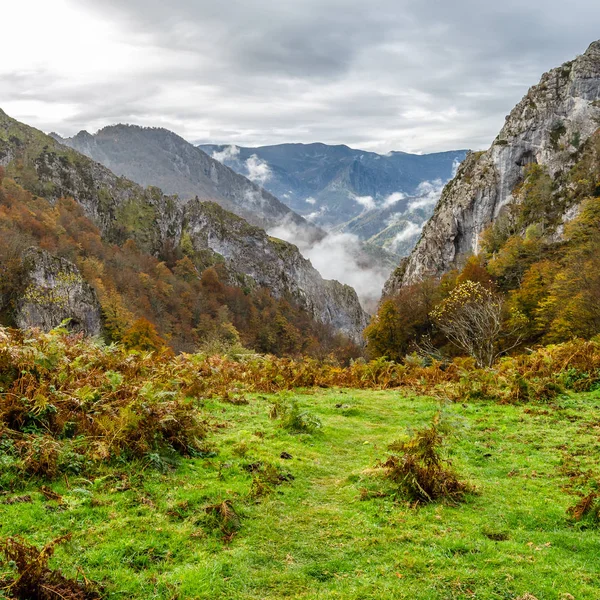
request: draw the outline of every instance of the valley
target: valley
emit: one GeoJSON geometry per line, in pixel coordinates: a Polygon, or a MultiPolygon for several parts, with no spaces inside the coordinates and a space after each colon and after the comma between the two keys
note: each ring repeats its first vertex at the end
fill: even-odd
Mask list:
{"type": "Polygon", "coordinates": [[[600,596],[600,41],[593,41],[600,8],[585,0],[580,11],[564,3],[526,4],[415,3],[313,2],[151,3],[24,0],[6,5],[0,46],[0,287],[0,600],[226,599],[591,600],[600,596]]]}

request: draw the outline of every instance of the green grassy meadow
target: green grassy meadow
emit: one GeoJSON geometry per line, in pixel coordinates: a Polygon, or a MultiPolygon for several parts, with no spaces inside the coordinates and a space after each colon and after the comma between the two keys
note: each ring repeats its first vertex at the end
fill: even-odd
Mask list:
{"type": "Polygon", "coordinates": [[[37,479],[0,498],[0,536],[20,536],[40,547],[63,534],[72,533],[72,540],[58,547],[50,565],[75,578],[78,568],[90,579],[102,583],[105,598],[300,599],[515,599],[530,594],[539,600],[600,599],[600,527],[588,520],[576,522],[566,512],[600,475],[600,392],[561,396],[547,404],[503,405],[486,401],[445,405],[442,410],[454,433],[446,446],[453,468],[478,490],[459,505],[433,504],[417,508],[409,506],[373,467],[390,453],[386,446],[413,428],[428,425],[440,406],[436,400],[392,391],[323,390],[304,394],[252,395],[245,406],[217,400],[204,401],[204,407],[218,426],[208,439],[214,452],[159,469],[150,461],[107,466],[93,479],[72,476],[49,485],[63,500],[47,500],[37,479]],[[290,432],[268,414],[275,398],[296,399],[301,407],[319,418],[323,426],[313,434],[290,432]],[[239,518],[239,529],[223,531],[205,508],[227,501],[239,518]],[[257,472],[266,465],[272,478],[261,486],[257,472]],[[13,500],[30,495],[31,502],[13,500]]]}

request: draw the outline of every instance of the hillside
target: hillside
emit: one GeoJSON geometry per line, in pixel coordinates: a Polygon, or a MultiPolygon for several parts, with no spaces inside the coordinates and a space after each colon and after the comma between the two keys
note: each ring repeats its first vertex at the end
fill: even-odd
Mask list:
{"type": "Polygon", "coordinates": [[[422,182],[440,180],[445,183],[451,177],[456,164],[464,159],[466,152],[462,150],[422,155],[394,152],[384,155],[354,149],[341,145],[337,146],[315,143],[311,144],[285,144],[252,148],[211,145],[200,145],[201,148],[239,173],[249,176],[260,173],[262,185],[298,213],[327,228],[338,226],[361,214],[369,201],[374,206],[380,206],[394,194],[414,196],[422,182]]]}
{"type": "Polygon", "coordinates": [[[186,349],[194,339],[202,338],[201,319],[218,320],[218,305],[226,305],[244,319],[246,332],[258,343],[251,321],[254,317],[281,331],[264,332],[264,340],[280,339],[288,324],[285,314],[288,305],[300,329],[290,324],[289,337],[299,342],[296,352],[309,340],[311,327],[301,314],[334,332],[340,332],[359,342],[367,319],[353,289],[333,281],[324,281],[308,261],[303,258],[295,246],[268,236],[263,231],[212,203],[195,200],[182,205],[176,197],[163,195],[157,187],[143,188],[36,130],[14,120],[0,111],[0,166],[4,169],[3,266],[14,263],[3,283],[13,281],[13,288],[0,296],[13,299],[11,311],[19,301],[21,257],[27,247],[39,245],[78,264],[85,279],[96,286],[106,317],[115,298],[110,290],[117,286],[117,300],[126,294],[128,309],[118,311],[131,326],[131,316],[143,316],[158,325],[162,334],[179,339],[186,349]],[[202,282],[204,271],[213,268],[220,270],[220,285],[239,289],[240,298],[232,291],[226,303],[222,292],[207,309],[205,297],[211,285],[202,282]],[[140,298],[147,298],[147,303],[136,301],[134,282],[142,291],[140,298]],[[260,298],[261,289],[267,289],[267,307],[260,298]],[[245,300],[255,308],[242,308],[245,300]],[[204,285],[204,294],[195,289],[204,285]],[[275,314],[269,314],[269,302],[275,314]]]}
{"type": "MultiPolygon", "coordinates": [[[[331,238],[325,239],[325,232],[298,215],[265,190],[207,155],[172,132],[158,128],[145,128],[127,125],[116,125],[102,129],[93,135],[83,132],[66,140],[52,133],[56,140],[87,155],[115,172],[141,184],[157,186],[175,196],[176,205],[187,211],[187,204],[197,198],[202,201],[211,200],[249,222],[267,231],[271,236],[283,239],[297,246],[327,278],[338,280],[355,288],[365,309],[374,310],[381,288],[397,262],[398,255],[379,244],[362,245],[359,237],[331,238]],[[323,261],[323,248],[333,247],[336,254],[344,255],[332,269],[327,257],[323,261]]],[[[259,173],[249,174],[259,183],[264,183],[259,173]]],[[[259,269],[270,267],[265,262],[259,269]]],[[[352,335],[357,340],[356,330],[352,335]]]]}
{"type": "Polygon", "coordinates": [[[264,229],[286,222],[302,229],[307,237],[320,238],[322,233],[265,190],[212,158],[173,132],[160,128],[147,128],[121,124],[103,128],[92,135],[84,131],[71,138],[63,138],[55,134],[51,134],[55,139],[100,163],[116,174],[144,186],[155,186],[161,188],[165,193],[178,196],[180,205],[196,197],[218,203],[227,210],[264,229]]]}
{"type": "Polygon", "coordinates": [[[402,359],[405,354],[414,351],[438,359],[466,352],[482,364],[490,365],[507,353],[521,352],[538,344],[560,343],[574,338],[592,339],[600,333],[600,95],[600,42],[594,42],[582,56],[544,75],[508,116],[505,125],[489,150],[469,155],[443,193],[412,254],[400,264],[386,284],[378,313],[366,332],[372,354],[402,359]]]}

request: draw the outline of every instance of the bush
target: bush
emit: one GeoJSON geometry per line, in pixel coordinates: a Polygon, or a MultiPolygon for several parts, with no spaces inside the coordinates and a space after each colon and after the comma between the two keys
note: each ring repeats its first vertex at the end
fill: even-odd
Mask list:
{"type": "Polygon", "coordinates": [[[417,504],[446,500],[453,502],[460,502],[468,491],[472,491],[472,487],[468,484],[459,480],[457,475],[450,466],[450,462],[442,457],[442,450],[445,440],[438,412],[430,426],[415,431],[412,437],[406,441],[397,441],[390,445],[390,449],[398,453],[392,455],[384,462],[378,465],[385,470],[386,477],[399,486],[400,493],[409,500],[417,504]]]}
{"type": "Polygon", "coordinates": [[[270,418],[280,418],[280,426],[291,432],[298,433],[307,433],[311,434],[321,429],[322,424],[319,418],[307,411],[300,408],[295,399],[288,403],[279,399],[273,403],[270,413],[270,418]]]}
{"type": "Polygon", "coordinates": [[[273,492],[274,488],[284,483],[293,481],[295,478],[290,472],[282,472],[275,466],[269,463],[261,462],[263,461],[244,465],[244,469],[251,473],[253,478],[249,494],[250,498],[257,498],[268,495],[273,492]]]}
{"type": "Polygon", "coordinates": [[[210,531],[216,531],[220,533],[224,541],[228,542],[232,540],[241,527],[241,521],[240,517],[234,508],[230,499],[213,505],[206,506],[205,510],[204,525],[210,531]]]}
{"type": "Polygon", "coordinates": [[[148,458],[152,463],[174,454],[191,455],[201,452],[208,427],[194,400],[181,391],[178,381],[172,379],[170,351],[147,354],[130,353],[123,348],[103,347],[92,340],[70,335],[62,329],[47,334],[35,333],[31,339],[23,341],[16,332],[0,336],[0,353],[4,372],[9,374],[0,390],[0,431],[3,445],[11,446],[10,458],[18,461],[10,465],[12,470],[38,477],[51,479],[63,473],[80,473],[91,469],[94,464],[113,459],[148,458]]]}

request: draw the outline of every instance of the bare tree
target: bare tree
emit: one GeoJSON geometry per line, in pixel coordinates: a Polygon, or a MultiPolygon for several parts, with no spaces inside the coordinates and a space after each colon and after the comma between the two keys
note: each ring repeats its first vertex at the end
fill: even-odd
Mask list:
{"type": "Polygon", "coordinates": [[[457,286],[432,312],[431,316],[445,336],[462,350],[474,358],[480,367],[490,367],[502,355],[518,345],[522,339],[518,332],[522,329],[522,318],[517,314],[506,317],[503,298],[485,287],[480,282],[466,281],[457,286]]]}

